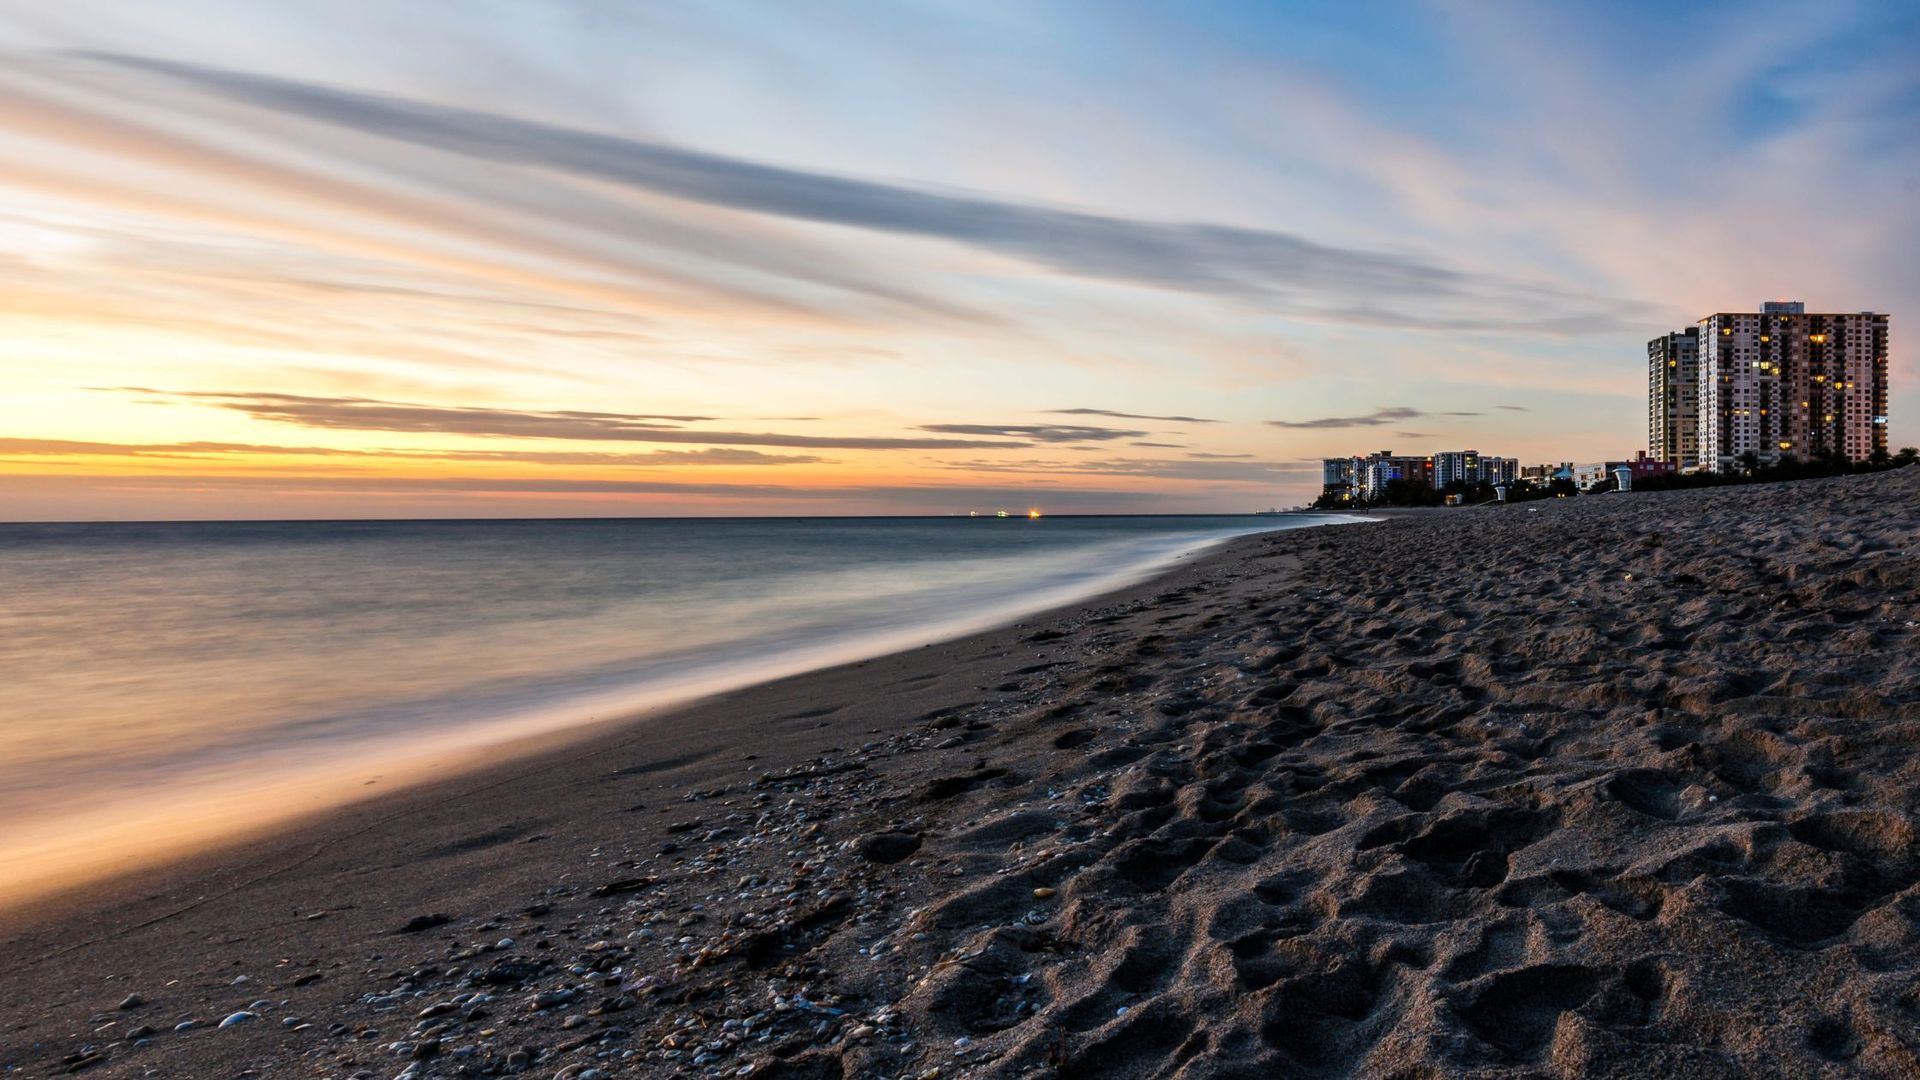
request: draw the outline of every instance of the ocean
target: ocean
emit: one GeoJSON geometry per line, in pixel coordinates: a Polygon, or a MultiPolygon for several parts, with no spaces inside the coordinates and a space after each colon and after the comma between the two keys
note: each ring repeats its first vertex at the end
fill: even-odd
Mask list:
{"type": "Polygon", "coordinates": [[[92,874],[382,789],[474,751],[770,679],[966,634],[1139,581],[1176,560],[1235,536],[1339,519],[1271,516],[821,519],[682,519],[35,524],[0,525],[0,880],[26,892],[38,882],[92,874]]]}

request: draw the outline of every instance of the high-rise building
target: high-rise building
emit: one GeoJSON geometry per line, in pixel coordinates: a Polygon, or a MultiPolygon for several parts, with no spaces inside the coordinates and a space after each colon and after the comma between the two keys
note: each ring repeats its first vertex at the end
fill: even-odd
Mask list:
{"type": "Polygon", "coordinates": [[[1394,455],[1389,451],[1383,450],[1356,461],[1358,468],[1358,483],[1368,498],[1376,499],[1386,494],[1389,483],[1400,480],[1431,486],[1433,477],[1433,461],[1425,456],[1394,455]]]}
{"type": "Polygon", "coordinates": [[[1357,478],[1356,458],[1323,458],[1323,495],[1329,495],[1348,500],[1353,496],[1357,478]]]}
{"type": "Polygon", "coordinates": [[[1648,344],[1649,378],[1649,455],[1678,469],[1691,470],[1699,465],[1698,396],[1699,327],[1693,327],[1653,339],[1648,344]]]}
{"type": "Polygon", "coordinates": [[[1480,481],[1482,460],[1477,451],[1472,450],[1438,452],[1433,457],[1433,485],[1435,489],[1443,489],[1450,483],[1457,481],[1471,484],[1480,481]]]}
{"type": "Polygon", "coordinates": [[[1433,460],[1423,456],[1396,455],[1387,449],[1363,457],[1323,458],[1323,494],[1351,499],[1355,498],[1376,499],[1385,494],[1389,483],[1396,480],[1411,480],[1430,486],[1433,481],[1433,460]]]}
{"type": "Polygon", "coordinates": [[[1699,466],[1721,471],[1737,468],[1748,453],[1762,464],[1777,463],[1784,454],[1807,458],[1835,453],[1857,462],[1887,448],[1888,315],[1875,313],[1807,313],[1799,302],[1768,303],[1760,313],[1717,313],[1699,320],[1698,398],[1699,466]]]}
{"type": "Polygon", "coordinates": [[[1474,450],[1438,452],[1432,458],[1432,485],[1437,490],[1442,490],[1455,480],[1468,484],[1510,482],[1515,479],[1518,471],[1517,459],[1483,455],[1474,450]]]}

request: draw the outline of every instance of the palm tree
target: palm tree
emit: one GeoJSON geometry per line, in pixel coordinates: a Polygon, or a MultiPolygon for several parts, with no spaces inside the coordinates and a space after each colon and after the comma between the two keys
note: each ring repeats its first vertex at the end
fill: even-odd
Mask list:
{"type": "Polygon", "coordinates": [[[1902,467],[1912,465],[1920,460],[1920,448],[1910,447],[1900,448],[1895,458],[1895,464],[1902,467]]]}

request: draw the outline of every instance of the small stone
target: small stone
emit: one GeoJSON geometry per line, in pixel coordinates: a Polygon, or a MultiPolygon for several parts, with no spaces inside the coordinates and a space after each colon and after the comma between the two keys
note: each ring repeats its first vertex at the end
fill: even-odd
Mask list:
{"type": "Polygon", "coordinates": [[[229,1015],[219,1022],[218,1027],[222,1029],[239,1025],[257,1019],[257,1014],[243,1010],[229,1015]]]}
{"type": "Polygon", "coordinates": [[[1032,894],[1035,899],[1047,899],[1055,895],[1056,889],[1049,887],[1038,887],[1033,890],[1032,894]]]}
{"type": "Polygon", "coordinates": [[[431,913],[413,917],[399,929],[399,933],[419,933],[452,922],[452,916],[444,913],[431,913]]]}
{"type": "Polygon", "coordinates": [[[189,1019],[174,1026],[174,1032],[186,1032],[203,1026],[203,1022],[196,1019],[189,1019]]]}
{"type": "Polygon", "coordinates": [[[921,840],[917,835],[898,831],[873,834],[862,839],[857,846],[858,854],[869,861],[884,864],[898,863],[920,850],[921,840]]]}
{"type": "Polygon", "coordinates": [[[418,1062],[430,1059],[438,1055],[442,1048],[442,1041],[437,1038],[429,1038],[417,1044],[412,1050],[411,1057],[418,1062]]]}
{"type": "Polygon", "coordinates": [[[847,1038],[850,1041],[864,1039],[870,1037],[875,1034],[876,1030],[872,1025],[860,1025],[855,1027],[848,1033],[847,1038]]]}
{"type": "Polygon", "coordinates": [[[131,1042],[150,1037],[158,1033],[152,1025],[141,1024],[128,1031],[124,1037],[126,1041],[131,1042]]]}
{"type": "Polygon", "coordinates": [[[121,1001],[118,1007],[123,1010],[128,1010],[137,1008],[146,1004],[145,999],[137,993],[130,994],[121,1001]]]}

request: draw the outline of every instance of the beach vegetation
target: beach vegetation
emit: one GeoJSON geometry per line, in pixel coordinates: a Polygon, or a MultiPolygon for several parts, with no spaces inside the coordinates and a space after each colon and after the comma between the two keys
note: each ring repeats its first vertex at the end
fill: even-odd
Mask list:
{"type": "Polygon", "coordinates": [[[1773,464],[1761,464],[1753,453],[1744,454],[1735,468],[1723,471],[1702,471],[1684,474],[1674,474],[1634,479],[1633,489],[1637,491],[1675,490],[1755,483],[1768,483],[1877,472],[1909,466],[1920,461],[1920,449],[1909,447],[1890,455],[1885,450],[1878,450],[1863,461],[1854,461],[1837,452],[1824,452],[1804,458],[1785,453],[1773,464]]]}

